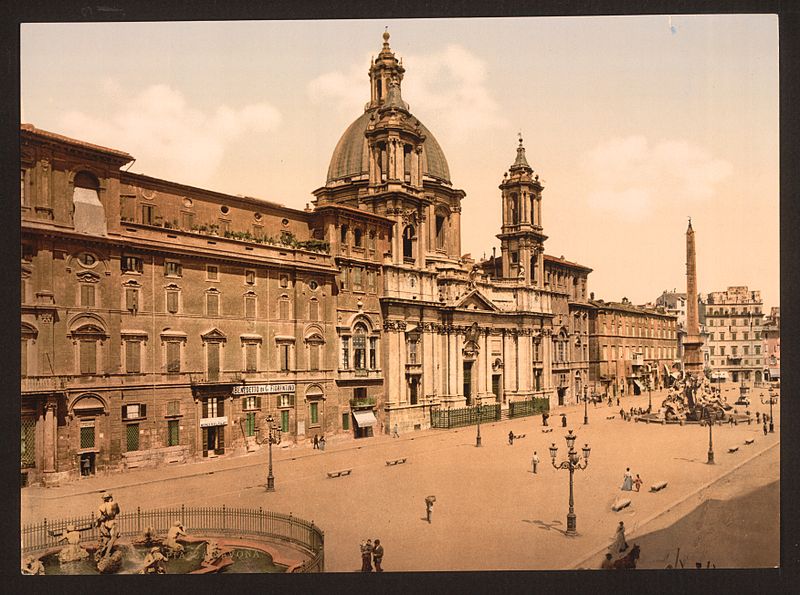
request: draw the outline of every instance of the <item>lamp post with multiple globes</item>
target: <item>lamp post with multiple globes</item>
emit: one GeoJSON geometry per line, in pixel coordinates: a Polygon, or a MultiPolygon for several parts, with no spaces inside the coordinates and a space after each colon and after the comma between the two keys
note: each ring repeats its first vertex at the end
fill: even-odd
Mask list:
{"type": "Polygon", "coordinates": [[[581,457],[574,447],[577,436],[573,435],[573,431],[569,429],[568,434],[565,438],[568,448],[567,459],[557,464],[556,459],[558,448],[553,442],[549,448],[553,467],[557,469],[569,470],[569,509],[567,517],[567,525],[566,534],[572,536],[576,535],[576,516],[574,510],[573,483],[573,474],[576,469],[586,469],[591,448],[587,444],[582,448],[583,456],[583,461],[581,465],[581,457]]]}
{"type": "Polygon", "coordinates": [[[266,422],[268,430],[268,448],[269,458],[266,491],[270,492],[275,491],[272,460],[272,445],[281,443],[281,432],[274,419],[271,414],[266,418],[266,422]]]}

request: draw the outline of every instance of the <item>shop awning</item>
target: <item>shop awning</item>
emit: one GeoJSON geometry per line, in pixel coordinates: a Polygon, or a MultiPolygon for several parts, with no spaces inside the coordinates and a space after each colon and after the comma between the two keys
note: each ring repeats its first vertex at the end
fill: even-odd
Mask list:
{"type": "Polygon", "coordinates": [[[354,416],[357,424],[360,428],[375,426],[377,424],[377,420],[372,410],[364,410],[362,411],[353,411],[354,416]]]}
{"type": "Polygon", "coordinates": [[[768,371],[769,371],[769,375],[771,379],[779,379],[780,377],[780,368],[769,368],[768,371]]]}
{"type": "Polygon", "coordinates": [[[633,379],[633,382],[639,389],[641,391],[645,390],[644,387],[640,381],[636,379],[633,379]]]}

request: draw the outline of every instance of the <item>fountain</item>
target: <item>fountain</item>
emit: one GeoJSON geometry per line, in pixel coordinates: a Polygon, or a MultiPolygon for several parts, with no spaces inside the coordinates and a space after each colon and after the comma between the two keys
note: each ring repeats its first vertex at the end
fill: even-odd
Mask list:
{"type": "Polygon", "coordinates": [[[160,574],[265,573],[322,571],[324,567],[323,534],[313,523],[287,515],[259,510],[216,508],[186,508],[122,513],[111,495],[106,492],[94,518],[57,522],[58,530],[51,529],[53,523],[46,522],[23,527],[22,533],[24,558],[20,572],[27,575],[76,574],[160,574]],[[195,532],[191,527],[203,527],[195,532]]]}

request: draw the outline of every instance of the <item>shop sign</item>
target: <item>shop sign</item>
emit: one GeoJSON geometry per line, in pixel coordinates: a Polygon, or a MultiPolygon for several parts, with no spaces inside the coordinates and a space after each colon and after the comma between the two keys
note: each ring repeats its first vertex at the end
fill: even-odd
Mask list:
{"type": "Polygon", "coordinates": [[[221,416],[223,417],[202,418],[200,421],[200,428],[208,427],[221,426],[227,424],[227,416],[221,416]]]}
{"type": "Polygon", "coordinates": [[[245,385],[234,385],[232,393],[234,395],[244,395],[265,394],[295,392],[296,386],[293,382],[288,384],[267,384],[245,385]]]}

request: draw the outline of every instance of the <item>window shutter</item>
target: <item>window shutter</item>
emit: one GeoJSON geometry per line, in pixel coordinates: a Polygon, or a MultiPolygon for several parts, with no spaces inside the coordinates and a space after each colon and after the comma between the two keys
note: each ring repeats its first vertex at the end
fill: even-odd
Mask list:
{"type": "Polygon", "coordinates": [[[241,406],[242,410],[245,410],[246,408],[246,402],[247,398],[246,397],[242,397],[241,402],[241,406]]]}
{"type": "Polygon", "coordinates": [[[178,309],[178,291],[167,291],[167,308],[168,312],[173,313],[177,313],[178,309]]]}
{"type": "Polygon", "coordinates": [[[219,449],[215,450],[215,454],[224,454],[225,450],[225,444],[224,440],[225,434],[225,426],[219,426],[217,432],[218,430],[218,448],[219,449]]]}
{"type": "Polygon", "coordinates": [[[142,418],[146,418],[146,404],[141,404],[140,407],[140,417],[142,418]]]}
{"type": "Polygon", "coordinates": [[[126,405],[122,405],[121,410],[121,417],[123,421],[126,420],[127,420],[127,407],[126,405]]]}
{"type": "Polygon", "coordinates": [[[224,405],[225,401],[224,398],[219,398],[218,403],[218,411],[217,416],[222,417],[225,415],[224,410],[224,405]]]}
{"type": "Polygon", "coordinates": [[[208,399],[204,399],[202,402],[202,418],[207,418],[208,416],[208,399]]]}
{"type": "Polygon", "coordinates": [[[257,396],[256,399],[256,407],[257,409],[261,409],[261,396],[257,396]]]}

